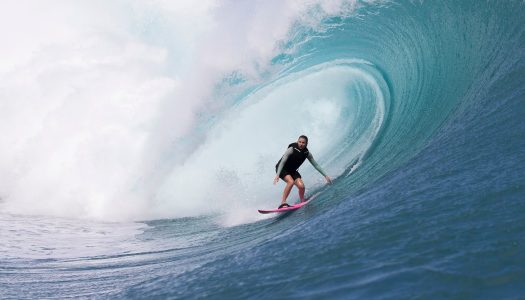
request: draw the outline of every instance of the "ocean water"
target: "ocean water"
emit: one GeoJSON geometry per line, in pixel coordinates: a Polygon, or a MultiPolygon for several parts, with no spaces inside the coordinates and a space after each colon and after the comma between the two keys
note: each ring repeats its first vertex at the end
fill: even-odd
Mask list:
{"type": "MultiPolygon", "coordinates": [[[[94,298],[139,299],[525,299],[525,52],[524,1],[503,1],[318,1],[191,2],[110,3],[57,1],[50,3],[8,2],[1,18],[5,45],[0,62],[0,136],[0,299],[94,298]],[[277,207],[284,184],[272,185],[274,166],[288,144],[302,134],[309,135],[311,153],[335,181],[329,186],[308,162],[300,168],[309,194],[316,198],[301,210],[282,215],[259,215],[256,209],[277,207]]],[[[294,189],[288,202],[298,201],[294,189]]]]}

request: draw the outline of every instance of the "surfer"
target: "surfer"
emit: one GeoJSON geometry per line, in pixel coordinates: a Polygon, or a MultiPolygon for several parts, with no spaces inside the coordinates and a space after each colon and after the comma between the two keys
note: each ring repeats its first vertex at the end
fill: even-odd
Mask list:
{"type": "Polygon", "coordinates": [[[279,208],[287,207],[291,206],[286,203],[286,200],[293,186],[297,186],[301,203],[305,201],[304,197],[305,187],[298,169],[307,158],[317,171],[323,175],[328,183],[331,184],[332,182],[331,178],[325,174],[323,170],[314,159],[307,147],[308,139],[305,135],[301,135],[298,139],[298,141],[289,145],[286,151],[282,157],[278,162],[276,166],[276,175],[274,181],[274,186],[279,180],[279,178],[286,182],[282,198],[281,204],[279,208]]]}

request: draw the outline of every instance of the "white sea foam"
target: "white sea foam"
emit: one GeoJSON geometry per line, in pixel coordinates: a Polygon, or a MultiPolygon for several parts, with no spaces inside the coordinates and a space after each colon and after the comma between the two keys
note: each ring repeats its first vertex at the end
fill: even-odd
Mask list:
{"type": "MultiPolygon", "coordinates": [[[[227,115],[241,120],[237,123],[224,122],[212,135],[202,134],[203,140],[188,147],[181,147],[201,124],[197,116],[204,111],[210,115],[225,108],[212,94],[218,82],[233,71],[240,72],[249,84],[259,82],[271,69],[271,58],[283,50],[280,46],[298,25],[317,26],[324,16],[351,12],[355,5],[347,1],[255,1],[251,2],[195,1],[104,2],[55,0],[45,2],[31,1],[6,1],[0,13],[0,31],[3,41],[0,58],[0,134],[2,141],[0,152],[0,187],[1,209],[9,212],[118,220],[195,215],[231,205],[230,200],[247,201],[259,191],[259,181],[271,182],[271,176],[266,176],[285,143],[300,133],[312,133],[319,148],[325,143],[320,132],[335,126],[333,114],[339,109],[338,104],[320,96],[306,108],[296,101],[297,109],[306,116],[312,108],[317,112],[303,132],[281,131],[287,110],[280,112],[277,98],[273,99],[276,107],[266,107],[263,113],[248,109],[239,115],[227,115]],[[265,114],[275,114],[276,119],[267,130],[243,128],[249,123],[267,121],[265,114]],[[236,152],[250,151],[254,156],[243,156],[236,152]],[[212,160],[217,160],[217,168],[209,168],[212,160]]],[[[304,86],[281,91],[279,97],[298,95],[304,86]]]]}

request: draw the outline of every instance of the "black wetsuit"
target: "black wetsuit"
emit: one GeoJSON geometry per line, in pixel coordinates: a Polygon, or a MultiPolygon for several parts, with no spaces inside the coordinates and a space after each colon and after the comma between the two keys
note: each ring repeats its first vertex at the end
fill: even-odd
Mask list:
{"type": "Polygon", "coordinates": [[[277,162],[276,167],[276,174],[280,169],[279,177],[284,180],[285,175],[290,175],[294,181],[302,176],[300,174],[297,170],[307,158],[313,166],[324,176],[326,176],[325,172],[321,168],[314,159],[308,148],[300,149],[297,143],[293,143],[289,145],[287,150],[281,159],[277,162]]]}

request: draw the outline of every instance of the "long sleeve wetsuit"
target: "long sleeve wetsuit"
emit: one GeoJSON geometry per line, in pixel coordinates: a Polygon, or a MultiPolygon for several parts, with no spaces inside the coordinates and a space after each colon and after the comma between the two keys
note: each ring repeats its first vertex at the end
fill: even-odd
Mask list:
{"type": "MultiPolygon", "coordinates": [[[[281,172],[288,158],[293,152],[294,151],[292,147],[289,147],[285,152],[278,166],[277,170],[277,174],[281,174],[281,172]]],[[[310,153],[309,152],[307,158],[312,165],[313,165],[316,170],[324,176],[326,176],[326,174],[324,171],[314,159],[312,154],[310,153]]]]}

